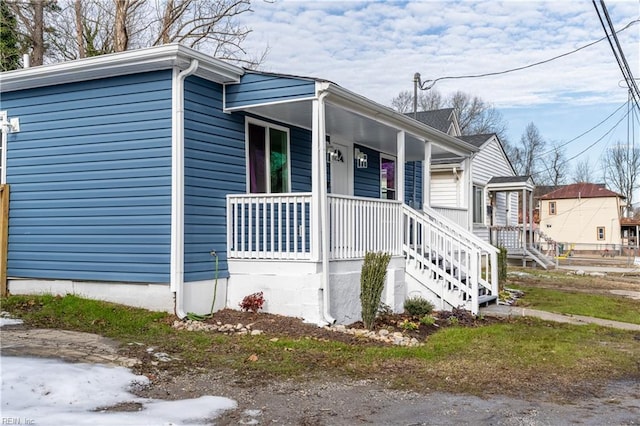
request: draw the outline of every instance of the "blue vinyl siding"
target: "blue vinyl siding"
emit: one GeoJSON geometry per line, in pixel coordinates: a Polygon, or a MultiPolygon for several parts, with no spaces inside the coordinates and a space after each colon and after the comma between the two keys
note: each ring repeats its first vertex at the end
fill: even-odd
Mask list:
{"type": "MultiPolygon", "coordinates": [[[[227,114],[222,112],[222,86],[194,77],[188,77],[185,86],[185,282],[214,279],[215,260],[209,253],[214,249],[219,257],[219,278],[228,277],[226,233],[226,194],[246,194],[245,115],[239,113],[227,114]]],[[[311,192],[311,131],[288,126],[258,117],[254,118],[290,128],[291,182],[293,192],[311,192]]]]}
{"type": "Polygon", "coordinates": [[[422,209],[422,162],[420,161],[405,162],[405,203],[408,205],[417,209],[422,209]],[[415,183],[415,194],[414,191],[414,181],[415,183]]]}
{"type": "Polygon", "coordinates": [[[296,127],[290,127],[290,133],[291,145],[290,149],[291,157],[291,172],[292,192],[311,192],[312,188],[311,175],[311,154],[312,136],[310,131],[296,127]]]}
{"type": "Polygon", "coordinates": [[[368,164],[368,168],[354,168],[354,195],[360,197],[377,198],[381,198],[380,187],[380,156],[378,152],[369,148],[357,145],[353,146],[367,155],[368,164]]]}
{"type": "Polygon", "coordinates": [[[185,84],[185,275],[185,282],[214,279],[215,259],[209,253],[214,249],[219,257],[219,278],[228,277],[226,237],[226,194],[246,193],[246,170],[245,155],[244,116],[240,114],[226,114],[222,112],[222,86],[196,77],[189,77],[185,84]]]}
{"type": "Polygon", "coordinates": [[[7,181],[11,186],[8,267],[8,276],[28,278],[169,283],[171,206],[171,71],[148,73],[2,93],[2,109],[20,118],[21,132],[9,135],[7,147],[7,181]]]}
{"type": "Polygon", "coordinates": [[[289,77],[255,73],[247,73],[241,77],[240,83],[227,85],[225,89],[226,93],[226,108],[234,108],[281,101],[290,101],[307,98],[315,96],[315,81],[303,78],[289,77]]]}

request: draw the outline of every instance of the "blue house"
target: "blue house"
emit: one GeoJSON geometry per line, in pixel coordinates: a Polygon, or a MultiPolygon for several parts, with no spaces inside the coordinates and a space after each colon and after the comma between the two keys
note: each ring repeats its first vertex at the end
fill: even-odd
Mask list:
{"type": "Polygon", "coordinates": [[[478,305],[497,296],[496,251],[469,232],[431,211],[421,209],[428,197],[431,156],[443,154],[471,157],[478,150],[475,146],[390,109],[326,80],[245,70],[177,44],[156,47],[1,73],[2,183],[10,186],[7,284],[11,293],[70,293],[159,310],[175,311],[181,318],[188,312],[209,312],[215,291],[216,308],[235,307],[248,293],[265,292],[265,311],[299,317],[314,323],[352,322],[360,319],[359,280],[363,256],[368,251],[384,251],[392,254],[382,301],[401,312],[405,297],[419,294],[434,300],[440,307],[463,306],[477,313],[478,305]]]}

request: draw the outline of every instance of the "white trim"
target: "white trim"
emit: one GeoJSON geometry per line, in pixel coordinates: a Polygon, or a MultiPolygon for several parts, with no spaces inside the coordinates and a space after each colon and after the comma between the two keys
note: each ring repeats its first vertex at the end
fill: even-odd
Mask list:
{"type": "Polygon", "coordinates": [[[318,82],[319,92],[330,94],[326,102],[360,115],[370,118],[376,122],[381,123],[397,130],[403,130],[418,139],[422,139],[426,137],[432,142],[457,155],[467,156],[472,153],[479,151],[477,147],[424,124],[410,117],[374,102],[362,96],[328,82],[318,82]]]}
{"type": "Polygon", "coordinates": [[[170,283],[171,291],[175,293],[175,308],[177,316],[183,319],[186,315],[183,304],[184,300],[184,172],[184,80],[198,69],[199,63],[195,58],[186,70],[174,68],[172,78],[172,170],[171,243],[170,266],[170,283]]]}
{"type": "Polygon", "coordinates": [[[281,131],[285,133],[287,138],[287,178],[288,188],[284,193],[292,192],[291,171],[291,143],[290,130],[289,128],[251,117],[245,117],[245,144],[246,184],[246,193],[251,195],[250,180],[250,169],[249,146],[249,125],[252,124],[265,128],[265,148],[266,176],[264,177],[266,181],[266,193],[271,195],[271,181],[270,177],[271,173],[270,166],[270,161],[271,145],[269,135],[269,129],[273,129],[281,131]]]}
{"type": "MultiPolygon", "coordinates": [[[[0,129],[1,138],[0,141],[0,147],[1,151],[0,156],[0,168],[1,166],[0,175],[0,184],[6,184],[7,155],[7,151],[8,135],[7,137],[8,132],[3,129],[0,129]]],[[[8,114],[6,110],[4,111],[0,111],[0,122],[4,123],[8,121],[8,114]]]]}
{"type": "Polygon", "coordinates": [[[188,67],[192,59],[198,60],[200,64],[196,75],[205,79],[219,83],[232,82],[239,82],[241,76],[245,73],[243,69],[206,55],[186,46],[174,43],[161,46],[116,53],[75,60],[11,71],[2,73],[2,83],[0,87],[0,92],[6,92],[53,85],[69,83],[166,69],[171,69],[175,67],[184,69],[188,67]]]}
{"type": "Polygon", "coordinates": [[[405,168],[406,164],[405,147],[405,132],[401,130],[397,132],[396,142],[397,146],[397,157],[395,171],[396,201],[397,200],[404,203],[405,199],[405,168]]]}
{"type": "MultiPolygon", "coordinates": [[[[240,111],[244,111],[260,107],[265,107],[283,104],[308,101],[312,101],[317,98],[313,95],[301,98],[289,99],[285,99],[276,101],[260,103],[252,104],[228,108],[226,106],[226,100],[224,100],[223,111],[228,113],[240,111]]],[[[225,94],[226,92],[226,85],[225,86],[225,94]]]]}

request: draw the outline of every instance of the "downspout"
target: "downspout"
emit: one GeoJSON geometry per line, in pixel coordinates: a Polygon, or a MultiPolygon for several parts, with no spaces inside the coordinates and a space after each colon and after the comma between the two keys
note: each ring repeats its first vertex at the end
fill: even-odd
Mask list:
{"type": "Polygon", "coordinates": [[[199,64],[196,59],[192,59],[189,67],[181,72],[174,68],[172,87],[172,189],[171,254],[171,264],[170,268],[171,290],[174,294],[174,313],[181,319],[187,316],[184,307],[184,175],[184,82],[186,78],[197,70],[199,64]]]}
{"type": "Polygon", "coordinates": [[[327,213],[326,156],[326,144],[325,139],[326,131],[324,98],[329,94],[323,91],[318,97],[319,109],[319,124],[318,135],[321,139],[318,148],[318,160],[320,164],[319,170],[320,198],[321,243],[322,265],[321,281],[320,290],[321,294],[320,301],[321,306],[320,313],[323,321],[329,324],[333,324],[337,321],[330,313],[329,267],[329,225],[327,213]]]}

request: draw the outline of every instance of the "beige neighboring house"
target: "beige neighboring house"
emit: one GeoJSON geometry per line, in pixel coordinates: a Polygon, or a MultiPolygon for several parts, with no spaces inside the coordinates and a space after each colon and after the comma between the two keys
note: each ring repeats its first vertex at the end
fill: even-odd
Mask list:
{"type": "Polygon", "coordinates": [[[608,189],[603,184],[583,183],[577,183],[561,187],[540,197],[540,230],[549,237],[563,245],[564,250],[605,252],[618,248],[621,244],[621,220],[625,197],[608,189]]]}

